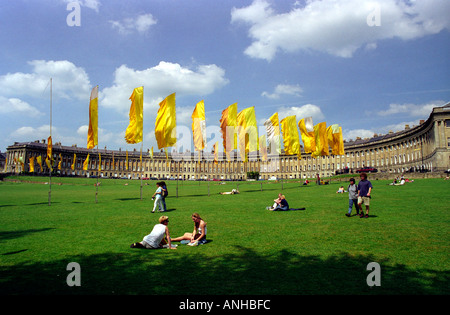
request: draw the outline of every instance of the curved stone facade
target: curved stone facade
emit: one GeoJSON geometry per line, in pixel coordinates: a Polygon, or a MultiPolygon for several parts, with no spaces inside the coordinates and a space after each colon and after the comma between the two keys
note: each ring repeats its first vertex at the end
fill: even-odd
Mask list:
{"type": "MultiPolygon", "coordinates": [[[[341,156],[332,155],[319,157],[315,159],[303,153],[300,159],[295,156],[279,155],[273,156],[269,155],[267,161],[262,161],[257,152],[251,153],[247,162],[241,162],[236,152],[231,162],[225,160],[224,156],[215,164],[213,154],[204,152],[199,163],[198,153],[170,154],[167,159],[165,153],[158,152],[151,159],[148,149],[143,155],[141,168],[140,151],[128,151],[128,166],[125,151],[101,149],[97,151],[75,146],[63,146],[59,143],[53,144],[54,170],[63,175],[115,177],[136,179],[141,178],[179,178],[185,180],[199,179],[238,180],[246,180],[248,172],[258,172],[261,179],[293,179],[316,178],[317,174],[321,177],[329,177],[341,172],[353,173],[363,167],[373,167],[383,174],[400,174],[406,172],[421,172],[442,173],[450,168],[450,103],[440,107],[434,108],[428,119],[413,127],[405,126],[405,130],[384,135],[375,135],[371,138],[344,142],[345,154],[341,156]],[[88,153],[90,154],[88,171],[83,171],[83,163],[88,153]],[[75,169],[71,170],[74,154],[76,154],[75,169]],[[61,170],[56,170],[61,155],[61,170]],[[101,157],[101,164],[99,172],[99,153],[101,157]]],[[[17,173],[29,171],[29,158],[41,155],[45,159],[47,146],[45,140],[31,142],[15,143],[7,148],[6,157],[7,163],[3,172],[17,173]],[[18,162],[21,158],[25,162],[23,166],[18,162]]],[[[41,173],[39,164],[35,163],[35,173],[48,175],[49,171],[44,161],[41,173]]]]}

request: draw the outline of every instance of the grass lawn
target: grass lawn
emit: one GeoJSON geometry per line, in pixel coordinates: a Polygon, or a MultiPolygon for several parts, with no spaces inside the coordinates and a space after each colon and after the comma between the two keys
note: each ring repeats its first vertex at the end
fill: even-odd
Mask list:
{"type": "Polygon", "coordinates": [[[143,201],[140,200],[140,181],[100,179],[101,185],[98,189],[98,203],[95,203],[95,179],[67,178],[52,178],[51,206],[47,205],[49,185],[26,181],[47,182],[48,178],[17,177],[18,182],[0,182],[0,294],[171,294],[214,295],[381,294],[449,294],[450,258],[448,229],[450,221],[450,182],[442,179],[421,179],[403,186],[389,186],[387,181],[371,181],[374,187],[369,218],[347,217],[348,194],[335,194],[341,183],[347,188],[347,182],[318,186],[302,186],[295,182],[283,183],[263,182],[261,191],[261,182],[226,182],[225,186],[212,182],[179,182],[177,199],[175,181],[167,181],[170,195],[166,198],[172,238],[194,230],[190,215],[197,211],[208,224],[208,244],[195,247],[179,245],[177,250],[146,250],[129,248],[130,244],[141,240],[158,221],[160,214],[150,212],[153,205],[151,195],[155,189],[155,182],[144,180],[143,201]],[[282,189],[291,207],[307,207],[304,211],[271,212],[265,209],[282,189]],[[81,287],[69,287],[65,281],[71,271],[66,269],[69,262],[77,262],[81,268],[81,287]],[[366,268],[370,262],[378,262],[381,268],[381,286],[368,287],[366,280],[371,271],[366,268]],[[219,191],[229,191],[239,183],[240,195],[219,195],[219,191]]]}

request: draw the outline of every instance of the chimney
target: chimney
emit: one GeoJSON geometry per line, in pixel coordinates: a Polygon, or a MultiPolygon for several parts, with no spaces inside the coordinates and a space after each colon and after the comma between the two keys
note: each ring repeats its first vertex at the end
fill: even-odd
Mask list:
{"type": "Polygon", "coordinates": [[[45,144],[46,140],[44,138],[43,140],[42,138],[41,143],[45,144]]]}
{"type": "Polygon", "coordinates": [[[393,131],[391,130],[389,130],[389,134],[393,134],[393,131]]]}
{"type": "Polygon", "coordinates": [[[409,130],[410,128],[408,124],[405,125],[405,130],[409,130]]]}
{"type": "Polygon", "coordinates": [[[424,120],[420,120],[420,125],[424,123],[426,121],[424,120]]]}
{"type": "Polygon", "coordinates": [[[356,140],[361,140],[361,137],[356,137],[356,140]]]}

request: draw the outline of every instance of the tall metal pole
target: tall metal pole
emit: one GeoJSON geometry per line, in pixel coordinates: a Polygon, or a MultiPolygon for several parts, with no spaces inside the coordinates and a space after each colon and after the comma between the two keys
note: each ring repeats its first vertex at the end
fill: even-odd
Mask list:
{"type": "MultiPolygon", "coordinates": [[[[50,140],[52,136],[52,78],[50,78],[50,140]]],[[[48,202],[49,207],[51,204],[51,178],[52,160],[52,156],[50,157],[49,166],[50,164],[49,171],[49,185],[48,202]]],[[[48,143],[47,145],[49,145],[48,143]]],[[[53,156],[53,153],[52,154],[53,156]]]]}
{"type": "Polygon", "coordinates": [[[143,186],[142,182],[143,178],[142,180],[143,175],[142,162],[142,156],[143,144],[143,140],[141,144],[140,159],[140,168],[141,174],[140,178],[141,176],[140,185],[140,199],[142,202],[143,194],[143,186]]]}
{"type": "MultiPolygon", "coordinates": [[[[98,174],[96,180],[96,186],[95,199],[95,203],[99,202],[98,201],[97,199],[98,193],[98,179],[100,175],[101,167],[101,162],[99,158],[98,160],[99,166],[98,170],[99,168],[98,174]]],[[[97,143],[97,156],[99,156],[99,152],[98,145],[97,143]]]]}

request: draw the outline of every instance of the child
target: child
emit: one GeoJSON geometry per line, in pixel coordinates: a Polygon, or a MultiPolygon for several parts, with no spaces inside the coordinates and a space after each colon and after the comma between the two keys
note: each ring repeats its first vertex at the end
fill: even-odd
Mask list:
{"type": "Polygon", "coordinates": [[[154,206],[152,212],[153,213],[154,213],[157,205],[159,206],[159,212],[164,212],[164,209],[162,201],[162,188],[160,182],[156,183],[157,188],[155,192],[152,196],[152,201],[154,198],[154,206]]]}
{"type": "Polygon", "coordinates": [[[352,178],[350,179],[350,183],[347,190],[349,194],[349,206],[348,213],[345,215],[349,217],[351,216],[352,209],[354,203],[356,210],[358,216],[359,213],[359,208],[357,200],[358,196],[358,190],[356,185],[355,184],[355,180],[356,179],[352,178]]]}

